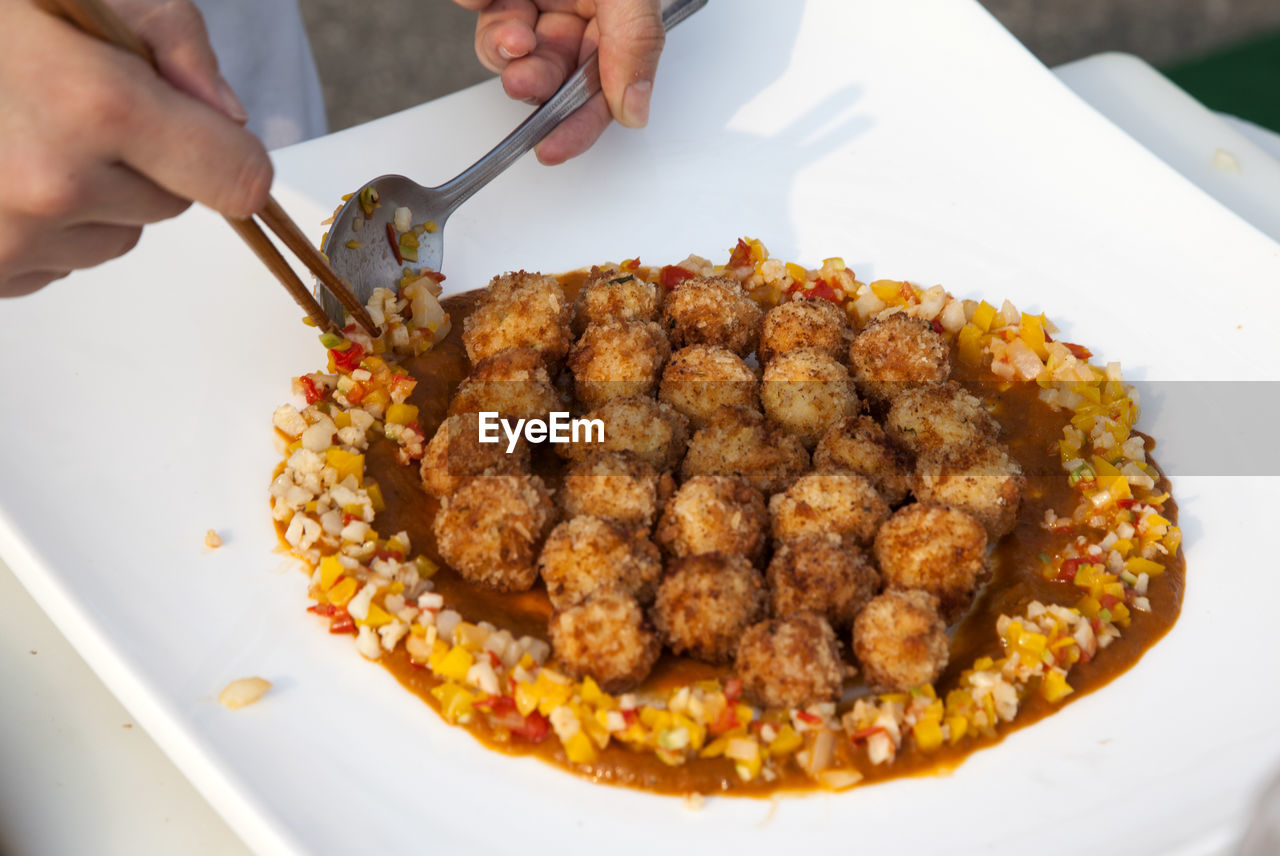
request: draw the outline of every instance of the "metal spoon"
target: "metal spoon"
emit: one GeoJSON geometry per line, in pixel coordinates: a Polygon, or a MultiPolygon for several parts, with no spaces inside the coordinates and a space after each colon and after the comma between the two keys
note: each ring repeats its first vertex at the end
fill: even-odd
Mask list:
{"type": "MultiPolygon", "coordinates": [[[[439,272],[443,258],[443,232],[448,218],[461,204],[536,145],[558,124],[586,103],[600,88],[598,57],[594,52],[543,105],[489,152],[455,178],[437,187],[427,188],[401,175],[382,175],[363,186],[374,191],[380,205],[368,215],[361,203],[361,193],[355,193],[338,212],[321,246],[333,269],[347,282],[362,305],[367,303],[376,287],[394,288],[402,275],[403,262],[398,260],[388,229],[397,208],[408,207],[412,224],[434,223],[434,229],[418,235],[417,264],[439,272]]],[[[663,27],[668,31],[707,4],[707,0],[669,0],[662,12],[663,27]]],[[[316,285],[324,311],[341,326],[344,322],[343,307],[328,291],[316,285]]]]}

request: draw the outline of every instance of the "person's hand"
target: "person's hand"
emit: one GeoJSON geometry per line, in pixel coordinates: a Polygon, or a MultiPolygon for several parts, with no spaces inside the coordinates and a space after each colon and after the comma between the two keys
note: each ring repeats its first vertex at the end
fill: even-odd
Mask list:
{"type": "Polygon", "coordinates": [[[32,292],[76,269],[90,267],[129,251],[138,240],[143,225],[178,215],[195,199],[229,216],[247,216],[265,204],[273,169],[261,143],[241,126],[248,117],[220,74],[199,13],[187,0],[109,0],[112,6],[155,53],[161,76],[136,57],[90,37],[35,7],[30,0],[0,0],[0,229],[0,297],[32,292]]]}
{"type": "Polygon", "coordinates": [[[479,12],[476,31],[476,52],[484,66],[501,74],[502,85],[509,96],[532,103],[545,102],[598,44],[602,92],[548,135],[534,150],[541,161],[550,165],[562,162],[589,149],[613,118],[628,127],[639,128],[647,123],[654,76],[665,40],[660,0],[455,0],[459,5],[479,12]]]}

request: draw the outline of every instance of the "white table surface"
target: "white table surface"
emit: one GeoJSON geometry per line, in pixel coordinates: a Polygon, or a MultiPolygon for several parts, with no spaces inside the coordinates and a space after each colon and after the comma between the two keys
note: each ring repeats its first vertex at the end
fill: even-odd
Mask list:
{"type": "MultiPolygon", "coordinates": [[[[123,854],[182,853],[194,856],[249,853],[245,846],[118,703],[0,560],[0,683],[5,690],[0,710],[0,854],[123,854]]],[[[1093,106],[1215,198],[1266,233],[1280,240],[1280,135],[1208,111],[1136,58],[1108,53],[1059,68],[1059,76],[1093,106]]],[[[1230,852],[1233,842],[1224,842],[1220,852],[1230,852]]]]}

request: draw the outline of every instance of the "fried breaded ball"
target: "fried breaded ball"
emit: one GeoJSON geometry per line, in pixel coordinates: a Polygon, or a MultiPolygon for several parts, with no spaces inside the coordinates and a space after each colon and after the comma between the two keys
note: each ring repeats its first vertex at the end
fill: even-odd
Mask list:
{"type": "Polygon", "coordinates": [[[668,404],[643,396],[629,396],[610,400],[586,414],[584,419],[599,420],[603,425],[603,442],[594,442],[598,435],[592,431],[592,442],[583,441],[555,446],[558,453],[572,460],[579,460],[597,451],[627,451],[648,462],[660,471],[674,468],[680,461],[688,444],[688,422],[684,416],[668,404]]]}
{"type": "Polygon", "coordinates": [[[823,471],[845,470],[868,477],[890,507],[899,504],[908,496],[911,484],[910,457],[893,444],[881,426],[870,416],[858,415],[833,424],[819,441],[813,453],[814,470],[823,471]]]}
{"type": "Polygon", "coordinates": [[[505,475],[528,473],[530,465],[529,444],[520,436],[514,451],[508,454],[506,440],[496,443],[480,443],[479,438],[479,416],[473,412],[447,417],[426,447],[420,466],[420,474],[425,491],[437,497],[443,497],[453,492],[464,479],[484,474],[505,475]]]}
{"type": "Polygon", "coordinates": [[[550,412],[564,409],[564,404],[543,362],[541,353],[535,348],[513,348],[495,354],[476,363],[471,373],[459,386],[449,406],[449,414],[489,411],[514,418],[547,420],[550,412]]]}
{"type": "Polygon", "coordinates": [[[572,307],[555,277],[520,271],[495,277],[481,295],[472,312],[464,321],[462,339],[468,355],[473,364],[502,351],[514,348],[531,347],[539,351],[547,362],[557,362],[567,354],[572,341],[571,328],[572,307]]]}
{"type": "Polygon", "coordinates": [[[940,615],[950,623],[967,609],[980,582],[984,581],[988,574],[985,559],[987,540],[985,530],[979,522],[964,512],[931,503],[916,502],[903,507],[893,514],[876,535],[873,552],[887,588],[924,590],[937,598],[940,615]]]}
{"type": "Polygon", "coordinates": [[[868,687],[875,691],[905,691],[937,680],[948,662],[949,648],[944,623],[937,610],[937,599],[926,592],[917,590],[887,590],[870,601],[855,619],[852,638],[854,653],[868,687]]]}
{"type": "Polygon", "coordinates": [[[673,560],[659,587],[651,612],[654,624],[665,643],[676,653],[711,662],[727,662],[733,659],[740,638],[745,630],[765,614],[764,582],[758,570],[743,555],[703,554],[673,560]]]}
{"type": "Polygon", "coordinates": [[[566,472],[558,499],[566,517],[591,514],[613,520],[625,526],[640,527],[647,531],[656,517],[661,506],[675,489],[670,472],[659,473],[653,465],[629,452],[612,452],[602,451],[593,453],[572,465],[566,472]]]}
{"type": "Polygon", "coordinates": [[[537,578],[536,558],[543,539],[555,518],[555,508],[541,478],[529,475],[502,475],[476,478],[465,481],[450,495],[442,498],[433,526],[439,552],[444,561],[468,581],[501,591],[521,591],[529,589],[537,578]]]}
{"type": "Polygon", "coordinates": [[[723,406],[717,409],[708,424],[696,432],[689,444],[682,468],[682,475],[686,480],[698,475],[721,475],[738,477],[766,494],[784,489],[809,468],[809,455],[798,439],[767,423],[760,413],[740,407],[723,406]]]}
{"type": "Polygon", "coordinates": [[[549,627],[550,640],[557,660],[564,671],[574,678],[591,677],[607,692],[620,693],[633,689],[649,674],[661,651],[661,642],[646,621],[642,609],[633,598],[616,592],[599,592],[577,604],[553,614],[549,627]]]}
{"type": "Polygon", "coordinates": [[[744,291],[740,284],[731,278],[698,276],[687,279],[676,285],[667,296],[663,308],[663,321],[674,347],[679,348],[695,344],[720,345],[743,357],[755,350],[763,315],[761,309],[744,291]]]}
{"type": "Polygon", "coordinates": [[[725,348],[713,345],[692,345],[675,352],[662,375],[659,397],[687,416],[693,426],[700,427],[708,423],[716,410],[722,405],[739,406],[753,410],[759,409],[758,380],[756,374],[742,358],[725,348]]]}
{"type": "Polygon", "coordinates": [[[754,561],[762,555],[767,544],[768,518],[763,496],[760,491],[738,478],[722,476],[695,476],[684,483],[666,505],[654,538],[671,555],[679,557],[708,553],[725,553],[740,554],[754,561]]]}
{"type": "Polygon", "coordinates": [[[653,321],[604,321],[591,323],[571,351],[567,363],[574,377],[575,395],[585,410],[597,407],[616,397],[650,395],[656,389],[662,369],[670,355],[670,345],[662,328],[653,321]]]}
{"type": "Polygon", "coordinates": [[[845,367],[827,354],[815,349],[803,348],[780,354],[765,367],[761,389],[761,402],[768,418],[811,449],[833,423],[855,415],[858,411],[858,400],[853,383],[845,367]]]}
{"type": "Polygon", "coordinates": [[[846,359],[853,334],[846,313],[830,301],[823,299],[800,299],[779,304],[764,316],[758,350],[759,360],[766,365],[778,356],[800,348],[814,348],[842,363],[846,359]]]}
{"type": "Polygon", "coordinates": [[[658,284],[647,281],[634,274],[613,269],[605,270],[593,266],[589,277],[579,290],[574,303],[574,330],[580,333],[590,324],[608,321],[647,321],[656,320],[662,301],[662,294],[658,284]]]}
{"type": "Polygon", "coordinates": [[[832,533],[811,533],[782,541],[775,551],[766,572],[766,578],[769,585],[771,614],[781,619],[805,611],[824,616],[835,629],[850,629],[856,615],[879,590],[880,577],[864,552],[832,533]]]}
{"type": "Polygon", "coordinates": [[[845,670],[834,631],[825,619],[812,613],[802,613],[785,618],[777,618],[761,622],[748,629],[739,642],[734,669],[743,684],[744,696],[755,703],[768,708],[798,708],[817,703],[836,701],[841,695],[845,670]]]}
{"type": "Polygon", "coordinates": [[[849,362],[860,391],[871,400],[889,401],[902,390],[923,383],[935,383],[947,380],[950,374],[949,350],[945,341],[927,320],[896,313],[870,321],[855,338],[849,349],[849,362]]]}
{"type": "Polygon", "coordinates": [[[917,460],[914,490],[917,498],[944,504],[968,513],[982,523],[991,542],[997,541],[1015,528],[1021,499],[1026,483],[1021,467],[1000,444],[992,442],[978,442],[967,446],[953,447],[917,460]]]}
{"type": "Polygon", "coordinates": [[[951,447],[966,445],[972,442],[995,439],[999,428],[980,400],[954,382],[924,385],[900,390],[892,400],[884,424],[886,432],[896,444],[918,456],[951,447]]]}
{"type": "Polygon", "coordinates": [[[832,533],[849,542],[864,545],[870,544],[880,526],[889,516],[889,508],[869,480],[858,474],[843,472],[812,473],[796,480],[786,491],[771,497],[769,508],[772,521],[772,535],[777,542],[811,533],[832,533]]]}
{"type": "Polygon", "coordinates": [[[544,580],[551,603],[556,609],[564,609],[580,601],[593,592],[609,590],[618,591],[646,603],[652,600],[654,589],[663,570],[658,548],[641,532],[599,517],[583,515],[560,523],[548,535],[538,560],[538,570],[544,580]]]}

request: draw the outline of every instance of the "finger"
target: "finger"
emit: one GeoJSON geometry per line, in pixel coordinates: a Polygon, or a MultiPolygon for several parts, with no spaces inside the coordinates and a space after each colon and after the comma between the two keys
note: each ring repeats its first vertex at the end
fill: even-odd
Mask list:
{"type": "Polygon", "coordinates": [[[539,18],[536,28],[538,45],[528,56],[510,63],[502,74],[502,83],[509,97],[540,103],[552,95],[576,67],[586,25],[584,19],[572,14],[546,13],[539,18]]]}
{"type": "Polygon", "coordinates": [[[140,226],[176,217],[189,207],[190,201],[174,195],[129,167],[116,164],[108,167],[86,187],[83,204],[78,206],[73,224],[99,222],[130,226],[140,226]]]}
{"type": "Polygon", "coordinates": [[[535,29],[539,14],[537,7],[529,0],[495,0],[482,11],[477,20],[475,43],[476,53],[482,64],[491,71],[500,72],[513,60],[525,56],[534,50],[537,44],[535,29]]]}
{"type": "Polygon", "coordinates": [[[32,254],[27,263],[33,268],[51,270],[76,270],[92,267],[123,255],[133,249],[141,235],[142,227],[95,223],[70,226],[57,231],[32,254]]]}
{"type": "Polygon", "coordinates": [[[585,152],[600,136],[612,120],[607,104],[602,93],[597,93],[582,107],[566,119],[535,147],[535,153],[541,163],[548,165],[556,165],[585,152]]]}
{"type": "Polygon", "coordinates": [[[248,118],[245,108],[219,70],[202,15],[194,5],[186,0],[172,0],[158,4],[127,0],[120,5],[120,11],[134,31],[152,50],[161,73],[172,85],[222,112],[234,121],[244,125],[248,118]]]}
{"type": "Polygon", "coordinates": [[[132,91],[134,97],[123,97],[114,91],[112,80],[101,81],[89,99],[100,102],[89,109],[108,113],[112,121],[105,123],[116,135],[113,141],[120,160],[174,195],[198,201],[228,216],[246,217],[260,209],[266,202],[274,170],[260,141],[220,113],[178,91],[144,69],[133,74],[124,91],[132,91]]]}
{"type": "Polygon", "coordinates": [[[482,11],[491,4],[491,0],[454,0],[455,4],[465,9],[472,11],[482,11]]]}
{"type": "Polygon", "coordinates": [[[630,127],[642,127],[647,124],[654,77],[665,41],[665,33],[661,19],[661,5],[659,0],[598,0],[597,16],[600,38],[599,52],[602,87],[612,115],[621,123],[630,127]]]}
{"type": "Polygon", "coordinates": [[[25,273],[6,279],[0,277],[0,298],[7,298],[20,297],[35,292],[52,282],[67,276],[69,271],[63,270],[59,271],[37,271],[25,273]]]}

